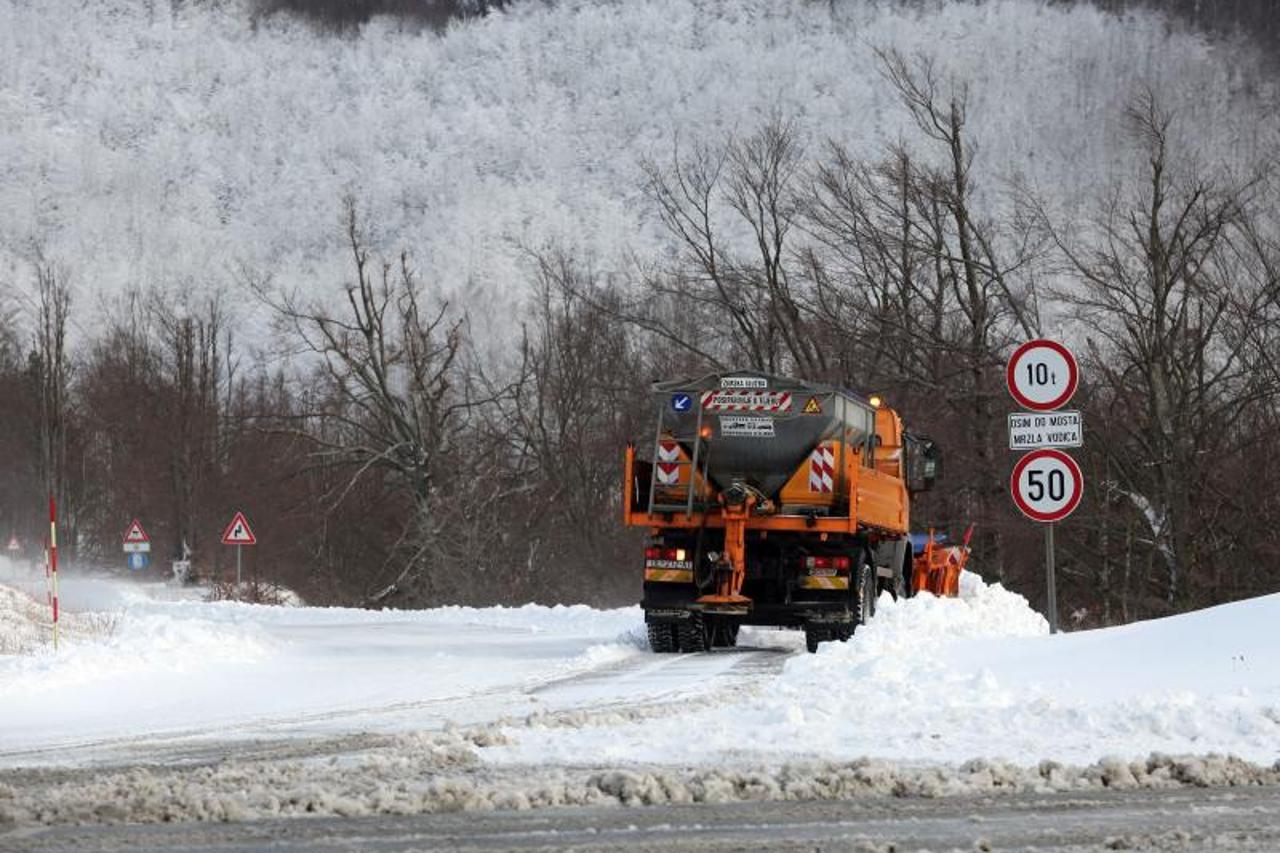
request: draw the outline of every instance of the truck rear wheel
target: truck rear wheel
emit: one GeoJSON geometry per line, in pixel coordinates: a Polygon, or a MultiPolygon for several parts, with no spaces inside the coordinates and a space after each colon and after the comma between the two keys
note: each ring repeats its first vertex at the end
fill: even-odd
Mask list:
{"type": "Polygon", "coordinates": [[[805,640],[808,653],[816,653],[819,645],[823,642],[832,641],[835,637],[832,628],[824,625],[814,625],[810,624],[805,626],[805,640]]]}
{"type": "Polygon", "coordinates": [[[677,629],[679,647],[681,652],[701,652],[709,650],[711,646],[711,639],[707,623],[702,613],[693,611],[688,618],[680,623],[677,629]]]}
{"type": "Polygon", "coordinates": [[[710,624],[710,633],[711,639],[710,648],[736,647],[740,624],[723,617],[712,617],[710,624]]]}
{"type": "Polygon", "coordinates": [[[864,558],[858,573],[855,590],[854,611],[855,620],[850,635],[855,631],[857,627],[867,624],[874,617],[876,599],[878,588],[876,571],[870,561],[864,558]]]}
{"type": "Polygon", "coordinates": [[[654,653],[674,653],[678,651],[676,627],[668,622],[651,622],[646,625],[649,644],[654,653]]]}

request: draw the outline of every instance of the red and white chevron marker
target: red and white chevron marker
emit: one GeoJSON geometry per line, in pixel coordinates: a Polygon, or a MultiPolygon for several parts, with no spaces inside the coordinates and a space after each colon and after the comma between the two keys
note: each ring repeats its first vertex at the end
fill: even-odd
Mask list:
{"type": "Polygon", "coordinates": [[[701,400],[703,409],[707,411],[752,412],[790,412],[792,405],[792,396],[790,392],[778,391],[761,391],[721,390],[703,392],[701,400]]]}
{"type": "Polygon", "coordinates": [[[831,493],[834,488],[835,456],[833,448],[827,445],[821,445],[811,453],[810,464],[809,485],[810,491],[820,493],[831,493]]]}
{"type": "Polygon", "coordinates": [[[665,486],[679,485],[679,477],[680,445],[674,440],[664,439],[659,442],[657,449],[657,461],[656,468],[657,484],[665,486]]]}
{"type": "Polygon", "coordinates": [[[50,492],[49,499],[50,531],[49,542],[49,561],[51,584],[51,598],[53,643],[55,652],[58,648],[59,640],[59,604],[57,572],[57,551],[56,506],[54,496],[50,492]]]}

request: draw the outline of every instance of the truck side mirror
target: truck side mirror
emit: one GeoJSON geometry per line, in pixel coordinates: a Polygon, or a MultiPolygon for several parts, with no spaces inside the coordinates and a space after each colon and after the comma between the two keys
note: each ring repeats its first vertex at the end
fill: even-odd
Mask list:
{"type": "Polygon", "coordinates": [[[926,437],[907,434],[904,438],[906,457],[906,485],[909,492],[919,492],[931,490],[942,473],[942,451],[934,441],[926,437]]]}

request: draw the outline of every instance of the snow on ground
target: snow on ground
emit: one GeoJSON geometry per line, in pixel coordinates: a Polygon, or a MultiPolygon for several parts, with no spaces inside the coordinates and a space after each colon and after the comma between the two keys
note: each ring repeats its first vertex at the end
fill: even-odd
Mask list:
{"type": "MultiPolygon", "coordinates": [[[[1280,661],[1265,652],[1280,609],[1280,595],[1120,628],[1054,636],[1021,596],[966,575],[960,599],[881,600],[877,618],[848,644],[829,644],[808,656],[797,632],[744,630],[738,649],[699,655],[653,655],[644,650],[639,609],[600,611],[584,607],[451,608],[406,613],[192,601],[189,589],[72,575],[63,584],[69,600],[102,608],[110,630],[69,634],[61,650],[0,654],[0,831],[5,824],[239,819],[308,814],[350,815],[582,805],[818,799],[1137,787],[1280,784],[1280,661]]],[[[39,627],[43,604],[8,585],[0,570],[0,627],[9,632],[20,618],[39,627]]]]}
{"type": "MultiPolygon", "coordinates": [[[[52,646],[52,615],[46,583],[42,571],[38,574],[24,566],[20,569],[4,557],[0,557],[0,656],[30,654],[52,646]]],[[[59,621],[59,631],[68,643],[79,643],[109,636],[114,630],[115,618],[109,613],[92,612],[88,613],[64,612],[59,621]]]]}
{"type": "MultiPolygon", "coordinates": [[[[645,651],[638,608],[604,611],[584,607],[446,608],[415,612],[269,606],[184,600],[191,593],[166,585],[70,576],[63,585],[68,600],[107,608],[109,630],[70,636],[60,652],[0,655],[0,767],[156,759],[159,744],[237,744],[283,738],[298,741],[371,735],[415,737],[456,726],[479,726],[486,733],[465,747],[493,771],[522,766],[777,766],[785,762],[846,762],[865,757],[920,765],[957,764],[980,756],[1029,767],[1046,758],[1084,765],[1112,755],[1131,761],[1155,752],[1179,754],[1231,753],[1267,765],[1280,758],[1280,659],[1263,651],[1280,611],[1280,595],[1125,627],[1051,636],[1042,617],[1019,595],[967,575],[956,601],[924,596],[897,603],[884,596],[877,617],[848,644],[825,644],[816,655],[803,654],[799,633],[748,629],[737,650],[701,655],[652,655],[645,651]]],[[[0,588],[0,602],[24,601],[14,590],[0,588]]],[[[36,614],[40,606],[29,600],[17,609],[36,614]]]]}
{"type": "MultiPolygon", "coordinates": [[[[75,746],[123,740],[147,741],[173,737],[238,737],[438,728],[453,717],[497,715],[511,709],[500,700],[554,677],[563,677],[639,654],[638,610],[603,612],[584,607],[454,608],[416,612],[280,607],[171,599],[173,588],[162,585],[133,586],[123,580],[69,578],[62,581],[69,598],[114,602],[113,629],[108,636],[69,639],[57,654],[0,655],[0,764],[27,764],[44,760],[83,760],[90,755],[75,746]]],[[[2,588],[5,601],[22,596],[2,588]]]]}
{"type": "Polygon", "coordinates": [[[1021,596],[967,577],[960,601],[923,596],[899,603],[882,597],[877,618],[848,644],[824,644],[817,655],[798,655],[754,695],[731,704],[601,726],[507,729],[511,744],[484,750],[492,762],[574,762],[586,755],[605,763],[707,764],[729,760],[854,759],[865,756],[911,761],[961,762],[982,755],[1026,764],[1045,759],[1087,763],[1105,756],[1140,757],[1152,752],[1229,753],[1269,764],[1280,758],[1280,658],[1268,652],[1270,631],[1280,616],[1280,594],[1169,618],[1115,628],[1051,636],[1044,620],[1021,596]]]}

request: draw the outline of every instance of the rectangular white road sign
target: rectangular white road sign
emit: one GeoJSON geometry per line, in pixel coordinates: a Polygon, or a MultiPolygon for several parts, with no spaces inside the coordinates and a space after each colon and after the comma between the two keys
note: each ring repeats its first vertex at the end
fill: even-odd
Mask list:
{"type": "Polygon", "coordinates": [[[1022,412],[1008,414],[1009,449],[1019,451],[1055,447],[1081,447],[1083,442],[1083,423],[1080,411],[1056,411],[1052,412],[1022,412]]]}

